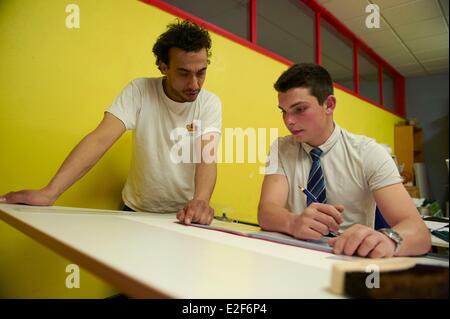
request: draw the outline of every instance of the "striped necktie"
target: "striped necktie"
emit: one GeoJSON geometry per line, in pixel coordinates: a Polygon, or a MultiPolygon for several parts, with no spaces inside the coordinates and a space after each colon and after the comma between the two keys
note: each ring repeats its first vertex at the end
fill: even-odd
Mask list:
{"type": "MultiPolygon", "coordinates": [[[[320,156],[323,152],[319,148],[315,148],[310,151],[311,156],[312,160],[312,166],[309,175],[307,186],[308,190],[316,197],[319,203],[326,203],[326,195],[325,182],[321,166],[320,160],[320,156]]],[[[313,202],[307,197],[307,207],[313,202]]]]}

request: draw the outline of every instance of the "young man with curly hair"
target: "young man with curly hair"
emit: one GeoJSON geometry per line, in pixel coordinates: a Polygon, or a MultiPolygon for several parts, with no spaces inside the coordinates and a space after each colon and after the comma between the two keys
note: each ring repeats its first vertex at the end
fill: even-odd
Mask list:
{"type": "Polygon", "coordinates": [[[36,205],[52,205],[63,192],[84,175],[127,130],[133,130],[133,153],[130,171],[122,193],[125,209],[129,210],[160,213],[177,212],[177,219],[187,224],[194,222],[204,224],[210,224],[215,213],[209,204],[216,180],[216,170],[215,151],[221,132],[221,103],[219,97],[201,88],[205,80],[210,53],[211,41],[208,31],[197,25],[187,21],[178,21],[168,25],[167,31],[160,35],[153,48],[156,59],[156,64],[163,76],[156,78],[138,78],[129,83],[106,111],[103,119],[97,128],[85,137],[72,151],[48,185],[39,190],[25,190],[8,193],[0,198],[0,202],[36,205]],[[199,160],[179,161],[173,153],[176,144],[202,151],[208,148],[209,160],[205,160],[201,155],[199,160]]]}

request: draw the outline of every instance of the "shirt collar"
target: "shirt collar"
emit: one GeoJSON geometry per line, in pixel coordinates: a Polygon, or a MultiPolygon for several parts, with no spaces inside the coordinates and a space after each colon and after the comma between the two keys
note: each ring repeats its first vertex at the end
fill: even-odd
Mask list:
{"type": "MultiPolygon", "coordinates": [[[[321,156],[325,155],[336,143],[339,138],[341,131],[341,129],[339,125],[334,122],[334,128],[333,132],[327,140],[322,145],[316,146],[322,150],[322,154],[321,156]]],[[[306,143],[301,143],[302,146],[305,151],[309,154],[310,151],[317,147],[313,147],[306,143]]]]}

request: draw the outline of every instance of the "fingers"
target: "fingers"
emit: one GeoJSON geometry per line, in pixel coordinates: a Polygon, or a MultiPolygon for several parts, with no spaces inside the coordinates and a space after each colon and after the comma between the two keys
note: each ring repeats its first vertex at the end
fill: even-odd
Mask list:
{"type": "Polygon", "coordinates": [[[310,224],[310,228],[315,231],[321,235],[319,239],[323,236],[327,235],[329,232],[328,226],[316,220],[312,220],[310,224]]]}
{"type": "Polygon", "coordinates": [[[201,200],[192,200],[187,203],[182,213],[180,210],[177,214],[177,218],[184,223],[188,225],[192,223],[196,223],[208,225],[212,222],[214,214],[214,210],[210,207],[207,201],[201,200]]]}
{"type": "Polygon", "coordinates": [[[209,215],[209,206],[208,209],[205,211],[198,213],[199,216],[197,218],[199,224],[203,224],[204,225],[208,223],[209,215]]]}
{"type": "Polygon", "coordinates": [[[214,215],[214,210],[207,205],[205,206],[207,207],[203,207],[198,211],[196,213],[196,220],[199,224],[208,225],[212,222],[214,215]]]}
{"type": "MultiPolygon", "coordinates": [[[[340,224],[344,222],[343,217],[341,213],[335,206],[327,204],[314,203],[309,206],[309,207],[313,208],[320,212],[329,216],[333,218],[337,224],[340,224]]],[[[341,207],[343,212],[343,206],[339,205],[337,205],[340,209],[341,207]]]]}
{"type": "Polygon", "coordinates": [[[180,209],[176,215],[177,219],[181,222],[184,222],[185,214],[185,209],[183,208],[181,209],[180,209]]]}
{"type": "MultiPolygon", "coordinates": [[[[300,223],[302,230],[299,231],[300,235],[296,238],[304,237],[306,239],[319,239],[323,236],[328,235],[330,231],[339,231],[339,224],[343,223],[343,218],[341,214],[338,209],[331,205],[315,203],[313,203],[303,212],[300,223]],[[306,237],[305,228],[309,228],[314,231],[314,238],[310,238],[306,237]],[[317,234],[321,234],[320,238],[317,238],[317,234]]],[[[338,208],[343,210],[343,206],[339,206],[338,208]]]]}
{"type": "Polygon", "coordinates": [[[212,222],[214,218],[214,209],[211,209],[210,215],[208,221],[207,225],[208,224],[209,226],[212,222]]]}
{"type": "Polygon", "coordinates": [[[322,224],[327,228],[327,232],[323,235],[327,235],[329,232],[329,230],[334,231],[338,231],[339,229],[339,224],[330,216],[319,212],[319,214],[314,215],[314,219],[322,224]]]}
{"type": "Polygon", "coordinates": [[[370,233],[370,230],[366,229],[361,229],[356,232],[350,237],[347,240],[345,245],[343,249],[344,254],[350,256],[354,254],[360,245],[370,233]]]}
{"type": "Polygon", "coordinates": [[[381,238],[380,238],[374,234],[370,234],[372,235],[367,236],[357,249],[357,255],[361,257],[365,257],[374,250],[381,241],[381,238]]]}
{"type": "Polygon", "coordinates": [[[334,243],[334,248],[333,252],[336,254],[344,254],[349,256],[353,255],[359,246],[367,236],[369,236],[373,230],[368,227],[360,225],[354,225],[348,229],[341,235],[337,239],[334,243]]]}
{"type": "Polygon", "coordinates": [[[369,257],[372,258],[376,258],[391,257],[394,255],[394,251],[393,250],[389,248],[389,244],[384,241],[382,241],[370,252],[369,257]]]}
{"type": "Polygon", "coordinates": [[[334,205],[335,208],[341,213],[343,213],[344,209],[345,209],[343,205],[337,204],[339,205],[334,205]]]}
{"type": "MultiPolygon", "coordinates": [[[[334,206],[326,204],[314,203],[309,206],[300,214],[296,216],[291,224],[289,233],[293,236],[300,239],[312,239],[316,240],[320,239],[331,231],[339,231],[339,226],[343,221],[342,214],[334,206]]],[[[341,206],[337,208],[344,209],[341,206]]]]}
{"type": "Polygon", "coordinates": [[[348,229],[340,236],[329,240],[328,244],[334,248],[333,251],[336,254],[342,254],[350,256],[353,255],[357,255],[361,257],[379,258],[386,257],[391,257],[394,255],[395,245],[391,243],[389,238],[378,232],[366,226],[358,225],[354,225],[348,229]]]}
{"type": "MultiPolygon", "coordinates": [[[[193,219],[193,218],[195,215],[195,209],[188,205],[185,209],[184,223],[188,225],[190,224],[193,219]]],[[[194,221],[196,221],[195,219],[194,221]]]]}
{"type": "Polygon", "coordinates": [[[210,213],[208,209],[208,213],[202,215],[199,221],[199,223],[204,225],[208,225],[210,224],[212,220],[210,220],[210,213]]]}
{"type": "Polygon", "coordinates": [[[304,240],[308,240],[312,239],[314,240],[318,240],[322,238],[323,234],[328,232],[327,226],[322,224],[314,219],[314,211],[306,211],[302,214],[294,216],[292,224],[290,233],[293,237],[304,240]]]}
{"type": "Polygon", "coordinates": [[[328,245],[332,247],[334,247],[335,244],[338,239],[338,237],[334,237],[336,238],[330,238],[328,241],[328,245]]]}
{"type": "Polygon", "coordinates": [[[0,200],[0,202],[2,202],[10,204],[22,203],[27,204],[28,202],[26,199],[26,195],[24,191],[20,191],[16,192],[10,192],[3,196],[4,200],[0,200]]]}
{"type": "Polygon", "coordinates": [[[0,197],[0,202],[11,204],[24,204],[40,206],[47,206],[52,205],[57,198],[53,199],[48,195],[44,192],[40,190],[20,190],[22,191],[12,192],[8,193],[0,197]]]}
{"type": "Polygon", "coordinates": [[[214,216],[214,209],[208,207],[208,213],[203,215],[200,222],[202,224],[207,225],[211,224],[212,221],[214,216]]]}

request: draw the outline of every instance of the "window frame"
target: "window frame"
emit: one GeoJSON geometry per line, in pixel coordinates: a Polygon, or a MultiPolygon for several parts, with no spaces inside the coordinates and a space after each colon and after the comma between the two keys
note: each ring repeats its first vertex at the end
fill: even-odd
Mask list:
{"type": "MultiPolygon", "coordinates": [[[[315,62],[320,65],[322,61],[321,35],[320,33],[321,19],[324,19],[338,31],[341,35],[349,40],[353,45],[353,73],[354,89],[351,90],[335,82],[334,86],[339,89],[357,97],[395,115],[404,118],[406,113],[405,106],[405,80],[404,76],[382,58],[372,49],[326,9],[314,0],[297,0],[302,2],[313,11],[315,18],[315,62]],[[375,101],[360,94],[359,68],[358,56],[361,50],[378,65],[379,97],[379,101],[375,101]],[[394,86],[394,105],[384,106],[383,85],[383,72],[387,73],[392,77],[394,86]]],[[[196,23],[231,40],[274,59],[289,66],[295,63],[294,62],[280,55],[262,47],[256,43],[257,35],[257,0],[249,0],[248,8],[249,20],[249,38],[247,39],[241,37],[210,22],[204,20],[198,17],[161,0],[138,0],[144,3],[154,6],[179,17],[196,23]]]]}

